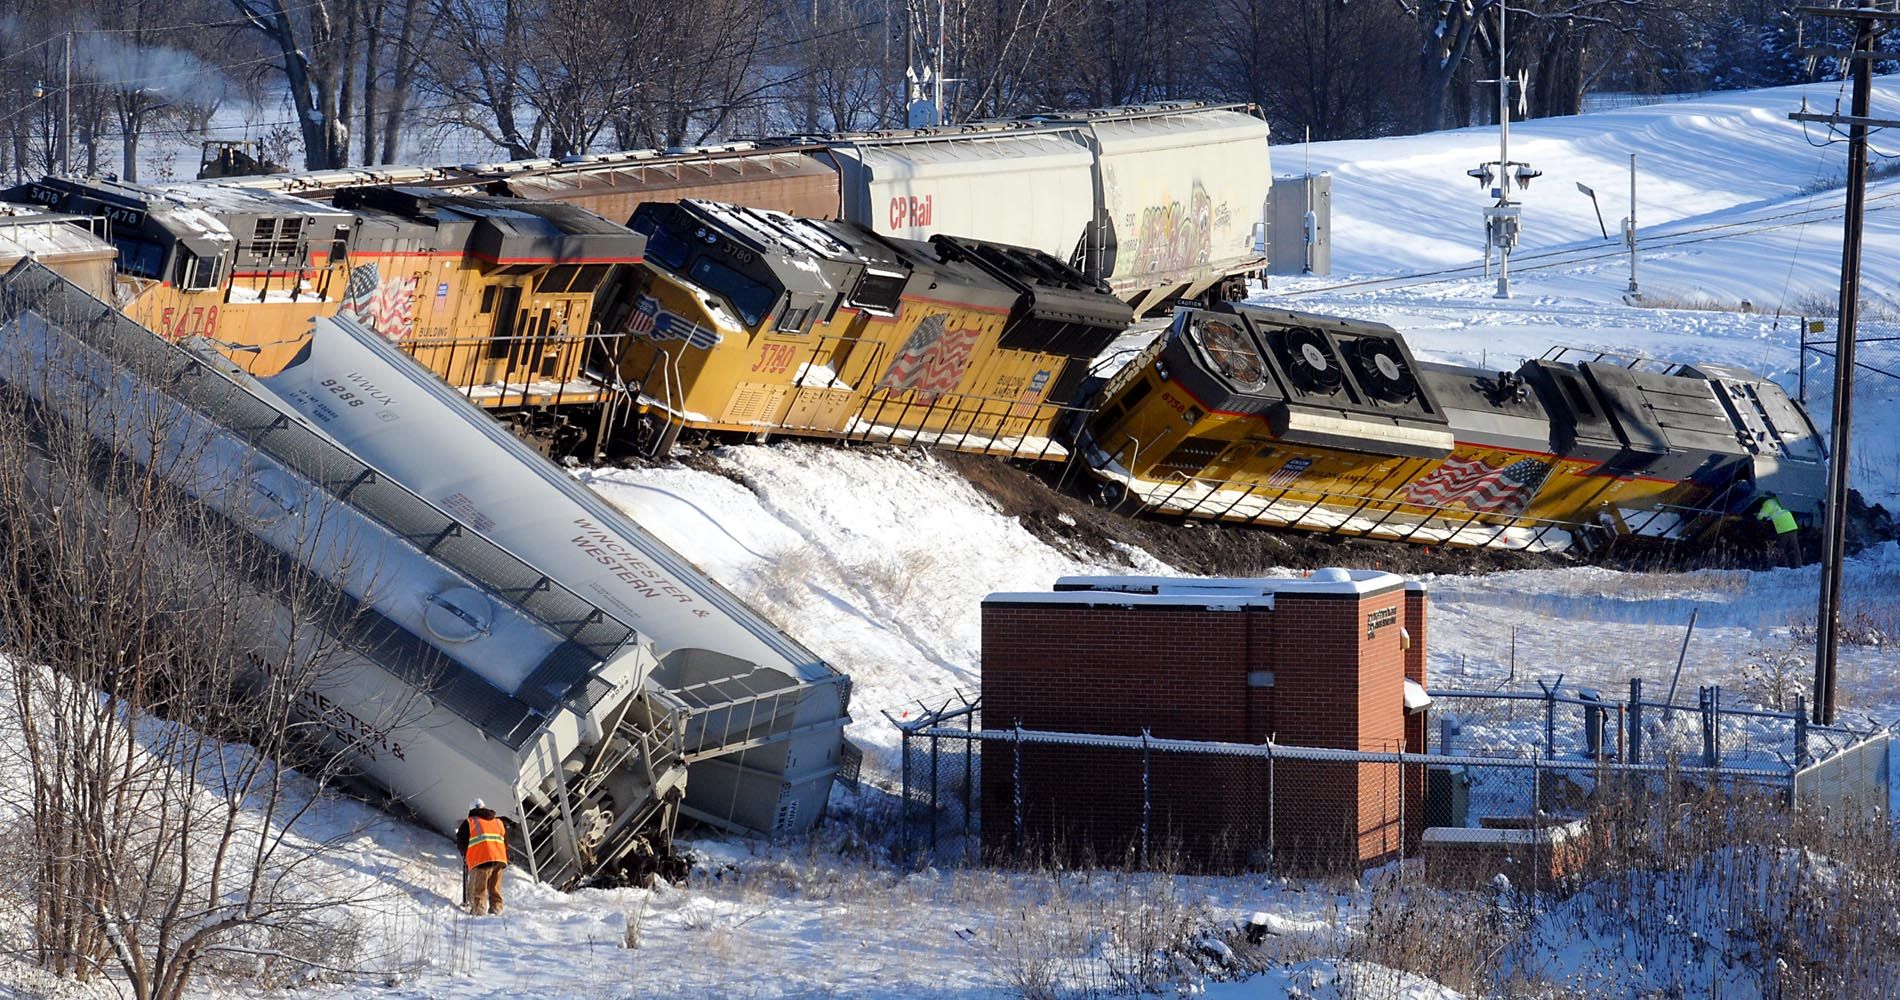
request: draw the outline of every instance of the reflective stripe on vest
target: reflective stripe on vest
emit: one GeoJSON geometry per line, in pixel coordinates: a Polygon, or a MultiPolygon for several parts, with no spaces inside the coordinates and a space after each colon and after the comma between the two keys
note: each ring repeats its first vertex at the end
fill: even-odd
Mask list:
{"type": "Polygon", "coordinates": [[[504,828],[499,819],[490,820],[472,816],[467,819],[470,834],[465,856],[466,866],[472,868],[482,864],[496,862],[507,864],[504,828]]]}
{"type": "Polygon", "coordinates": [[[1771,498],[1763,503],[1756,518],[1770,521],[1777,534],[1786,534],[1796,531],[1798,527],[1794,515],[1775,499],[1771,498]]]}

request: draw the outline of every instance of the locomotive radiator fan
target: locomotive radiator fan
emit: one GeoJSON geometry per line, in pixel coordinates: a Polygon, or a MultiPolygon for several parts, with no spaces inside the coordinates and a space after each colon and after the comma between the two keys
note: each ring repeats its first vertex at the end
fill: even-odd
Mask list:
{"type": "Polygon", "coordinates": [[[1391,341],[1373,338],[1360,338],[1346,342],[1343,348],[1363,388],[1377,399],[1392,403],[1402,403],[1416,398],[1419,392],[1419,385],[1399,347],[1391,341]]]}
{"type": "Polygon", "coordinates": [[[1276,352],[1289,377],[1300,389],[1312,393],[1330,395],[1338,391],[1343,385],[1343,374],[1323,333],[1313,328],[1294,328],[1285,331],[1276,341],[1276,352]]]}

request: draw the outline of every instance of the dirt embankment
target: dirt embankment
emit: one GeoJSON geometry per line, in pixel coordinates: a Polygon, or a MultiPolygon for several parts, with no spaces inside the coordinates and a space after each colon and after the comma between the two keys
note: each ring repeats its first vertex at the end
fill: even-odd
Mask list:
{"type": "Polygon", "coordinates": [[[1335,567],[1381,569],[1404,574],[1473,572],[1566,565],[1570,562],[1558,557],[1513,552],[1451,548],[1273,530],[1216,522],[1121,514],[1080,498],[1079,469],[1065,483],[1059,468],[1030,470],[992,458],[946,453],[940,458],[1036,535],[1051,544],[1090,558],[1113,559],[1127,546],[1141,549],[1188,574],[1245,577],[1275,567],[1306,568],[1335,567]]]}
{"type": "MultiPolygon", "coordinates": [[[[1247,576],[1273,567],[1302,568],[1338,567],[1380,569],[1403,574],[1472,573],[1588,564],[1633,571],[1675,571],[1703,568],[1763,568],[1776,565],[1774,553],[1745,526],[1704,546],[1611,545],[1591,553],[1540,554],[1331,536],[1175,517],[1129,516],[1086,501],[1082,472],[1051,465],[1024,468],[998,459],[940,452],[941,459],[1044,541],[1084,556],[1112,560],[1126,547],[1140,548],[1184,572],[1199,575],[1247,576]]],[[[1856,493],[1850,509],[1850,551],[1900,535],[1886,510],[1866,505],[1856,493]]],[[[1819,531],[1803,532],[1805,561],[1819,558],[1819,531]]]]}

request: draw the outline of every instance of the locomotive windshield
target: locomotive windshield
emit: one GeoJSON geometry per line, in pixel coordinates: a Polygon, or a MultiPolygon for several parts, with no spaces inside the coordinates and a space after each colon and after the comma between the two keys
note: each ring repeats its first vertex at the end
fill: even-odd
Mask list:
{"type": "Polygon", "coordinates": [[[648,238],[645,255],[648,259],[653,260],[670,270],[677,272],[683,268],[691,254],[691,246],[664,228],[654,224],[646,234],[648,238]]]}
{"type": "Polygon", "coordinates": [[[1213,369],[1238,388],[1247,389],[1258,388],[1265,380],[1265,368],[1263,360],[1245,332],[1236,324],[1218,319],[1202,318],[1191,323],[1189,327],[1194,341],[1213,369]]]}
{"type": "Polygon", "coordinates": [[[724,298],[740,316],[746,327],[755,327],[770,313],[778,298],[776,290],[743,275],[715,259],[702,256],[694,264],[688,277],[694,282],[724,298]]]}

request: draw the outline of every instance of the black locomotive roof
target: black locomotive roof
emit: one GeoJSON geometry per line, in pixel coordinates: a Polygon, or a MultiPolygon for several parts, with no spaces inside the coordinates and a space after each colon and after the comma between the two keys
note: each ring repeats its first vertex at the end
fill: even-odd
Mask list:
{"type": "Polygon", "coordinates": [[[1015,305],[1020,292],[965,255],[948,251],[938,243],[877,236],[876,238],[893,247],[913,265],[912,279],[906,291],[907,295],[991,311],[1007,311],[1015,305]]]}
{"type": "Polygon", "coordinates": [[[363,187],[338,190],[335,204],[394,232],[379,232],[368,226],[359,227],[370,237],[422,240],[422,248],[457,248],[493,262],[507,264],[553,262],[631,262],[639,259],[647,243],[644,236],[570,204],[488,196],[452,194],[421,187],[372,188],[363,187]]]}
{"type": "Polygon", "coordinates": [[[1042,250],[938,234],[929,239],[944,259],[967,259],[999,281],[1028,297],[1027,307],[1037,319],[1124,330],[1133,320],[1132,308],[1114,297],[1105,282],[1093,280],[1042,250]]]}

